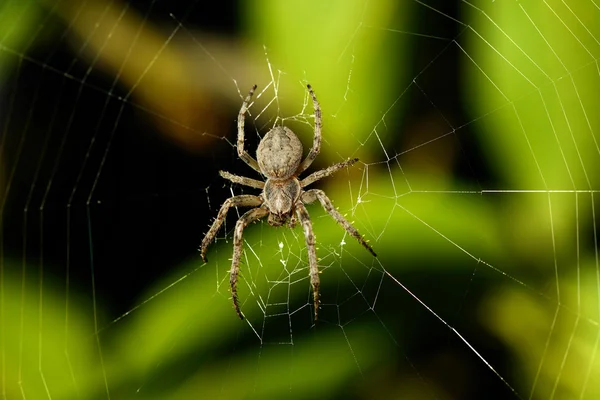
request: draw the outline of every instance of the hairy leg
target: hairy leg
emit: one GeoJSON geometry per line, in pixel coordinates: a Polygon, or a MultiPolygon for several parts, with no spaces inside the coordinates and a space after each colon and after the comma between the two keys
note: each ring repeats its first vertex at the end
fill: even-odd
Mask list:
{"type": "Polygon", "coordinates": [[[315,323],[318,319],[318,314],[320,298],[320,294],[319,290],[320,286],[320,282],[317,258],[316,253],[316,242],[309,214],[304,205],[300,201],[297,205],[297,214],[303,228],[308,253],[309,265],[309,271],[311,283],[313,291],[313,298],[315,311],[315,323]]]}
{"type": "Polygon", "coordinates": [[[234,233],[234,241],[233,245],[234,249],[233,253],[232,264],[230,272],[230,283],[233,303],[237,314],[243,320],[243,316],[240,310],[237,293],[237,283],[239,271],[239,266],[243,245],[243,231],[248,224],[261,218],[269,214],[268,210],[261,208],[256,208],[247,212],[237,221],[234,233]]]}
{"type": "Polygon", "coordinates": [[[300,184],[303,188],[315,182],[316,181],[328,176],[332,174],[345,167],[353,165],[354,163],[358,161],[358,157],[353,159],[350,159],[333,165],[325,169],[320,170],[313,173],[308,176],[300,181],[300,184]]]}
{"type": "Polygon", "coordinates": [[[257,180],[245,177],[235,175],[225,171],[219,171],[220,176],[234,183],[243,185],[259,189],[263,189],[266,184],[262,181],[257,180]]]}
{"type": "Polygon", "coordinates": [[[237,124],[238,128],[237,147],[238,156],[251,167],[255,170],[260,173],[261,172],[257,162],[249,153],[245,151],[244,147],[245,135],[244,131],[245,119],[245,114],[247,110],[255,90],[257,86],[254,85],[245,99],[239,112],[237,124]]]}
{"type": "Polygon", "coordinates": [[[312,189],[305,192],[302,196],[302,201],[305,203],[311,203],[318,199],[325,210],[352,236],[359,241],[359,243],[365,247],[373,256],[377,256],[373,249],[371,247],[363,238],[360,234],[333,206],[330,200],[322,190],[316,189],[312,189]]]}
{"type": "Polygon", "coordinates": [[[307,85],[308,90],[311,96],[313,101],[315,124],[314,136],[313,145],[309,152],[307,156],[302,162],[299,166],[297,170],[296,175],[298,175],[309,167],[320,151],[321,140],[322,122],[321,108],[312,88],[311,85],[307,85]]]}
{"type": "Polygon", "coordinates": [[[232,207],[236,207],[240,206],[245,207],[253,207],[260,206],[263,202],[260,197],[252,195],[238,195],[240,196],[235,196],[228,199],[224,202],[216,218],[208,232],[206,234],[203,240],[200,248],[203,261],[206,262],[206,254],[208,247],[214,238],[224,221],[228,211],[232,207]]]}

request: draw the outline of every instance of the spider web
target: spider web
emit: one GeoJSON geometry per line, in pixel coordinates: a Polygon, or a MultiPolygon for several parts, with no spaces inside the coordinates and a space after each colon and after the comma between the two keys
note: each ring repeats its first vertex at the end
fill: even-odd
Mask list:
{"type": "Polygon", "coordinates": [[[221,4],[218,11],[207,10],[200,2],[45,1],[29,2],[10,0],[0,5],[0,390],[2,399],[139,398],[303,398],[435,398],[595,399],[599,396],[600,284],[595,204],[600,156],[597,113],[600,73],[599,5],[594,1],[362,1],[304,4],[268,1],[221,4]],[[240,322],[232,308],[229,287],[233,226],[245,209],[232,210],[203,264],[196,249],[225,198],[259,191],[222,181],[219,170],[259,179],[236,155],[236,117],[244,97],[255,82],[258,88],[246,119],[246,147],[253,155],[261,136],[278,123],[292,128],[307,149],[311,146],[315,117],[305,85],[310,82],[322,106],[324,127],[321,153],[306,174],[355,156],[360,162],[316,183],[379,253],[376,259],[344,232],[318,204],[308,206],[316,235],[321,279],[320,321],[315,326],[305,240],[301,228],[272,228],[265,220],[246,228],[238,291],[245,320],[240,322]]]}

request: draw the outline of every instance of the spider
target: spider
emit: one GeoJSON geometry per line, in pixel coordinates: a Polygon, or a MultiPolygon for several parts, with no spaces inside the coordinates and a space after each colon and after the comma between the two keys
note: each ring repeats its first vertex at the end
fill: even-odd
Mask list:
{"type": "Polygon", "coordinates": [[[243,230],[251,223],[267,216],[269,225],[277,227],[287,223],[290,228],[294,228],[299,220],[302,225],[308,252],[309,264],[309,272],[313,293],[315,323],[318,319],[320,279],[315,244],[316,243],[311,221],[305,205],[318,200],[326,211],[352,236],[358,240],[375,258],[376,253],[353,226],[335,209],[324,191],[318,189],[302,190],[307,186],[342,169],[357,162],[357,158],[347,160],[315,172],[299,181],[298,176],[309,167],[320,151],[322,122],[320,106],[311,86],[306,86],[313,100],[315,124],[313,145],[306,158],[302,160],[303,148],[301,142],[292,130],[284,126],[275,126],[263,137],[258,146],[255,160],[244,148],[244,135],[245,115],[257,86],[254,85],[245,99],[239,112],[238,121],[237,152],[239,157],[252,168],[266,178],[265,182],[221,171],[219,173],[222,177],[234,183],[262,190],[260,195],[240,195],[229,198],[222,205],[216,218],[203,240],[200,248],[202,259],[206,262],[206,252],[225,219],[230,207],[254,207],[241,216],[235,226],[233,245],[233,255],[230,273],[230,284],[234,308],[238,316],[242,319],[237,292],[237,285],[243,242],[243,230]]]}

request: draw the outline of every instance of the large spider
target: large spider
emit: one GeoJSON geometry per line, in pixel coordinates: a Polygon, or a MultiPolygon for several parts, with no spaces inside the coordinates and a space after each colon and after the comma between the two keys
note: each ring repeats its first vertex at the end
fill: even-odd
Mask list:
{"type": "Polygon", "coordinates": [[[243,319],[238,302],[237,283],[243,243],[243,230],[248,224],[268,215],[268,223],[273,226],[281,226],[287,223],[292,229],[299,219],[303,227],[308,252],[310,275],[315,310],[314,319],[318,321],[319,295],[320,282],[315,245],[315,238],[310,218],[305,205],[318,200],[326,211],[351,235],[376,257],[375,252],[352,225],[334,208],[330,200],[322,190],[314,189],[304,191],[303,188],[337,171],[358,161],[356,157],[315,172],[300,181],[297,177],[309,167],[320,151],[322,122],[320,105],[310,85],[306,85],[313,101],[315,122],[314,138],[313,145],[306,158],[302,161],[303,147],[297,136],[286,126],[275,126],[263,137],[258,146],[256,161],[244,149],[244,134],[245,114],[257,86],[254,85],[245,99],[239,112],[238,121],[237,154],[243,161],[266,178],[265,182],[220,171],[222,177],[233,182],[262,190],[261,195],[240,195],[231,197],[224,202],[214,222],[202,241],[200,254],[205,262],[207,249],[223,223],[228,211],[232,207],[255,207],[241,216],[235,225],[232,264],[230,272],[230,283],[233,303],[238,316],[243,319]]]}

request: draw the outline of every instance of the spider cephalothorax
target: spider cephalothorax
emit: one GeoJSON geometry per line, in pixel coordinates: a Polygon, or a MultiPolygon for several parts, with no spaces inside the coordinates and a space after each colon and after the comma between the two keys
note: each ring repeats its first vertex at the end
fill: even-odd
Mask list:
{"type": "Polygon", "coordinates": [[[294,176],[285,180],[279,180],[269,179],[265,182],[265,186],[263,192],[265,205],[269,209],[270,213],[268,221],[272,226],[279,226],[285,223],[292,215],[294,210],[294,206],[299,199],[301,192],[300,182],[294,176]]]}
{"type": "Polygon", "coordinates": [[[237,222],[234,233],[234,250],[230,275],[231,292],[235,309],[239,317],[243,319],[237,296],[237,282],[243,242],[242,238],[244,228],[250,223],[266,216],[271,226],[282,226],[287,222],[293,228],[299,219],[302,225],[308,251],[310,274],[315,312],[315,322],[318,318],[320,281],[316,254],[315,239],[310,218],[305,205],[318,200],[327,212],[350,234],[375,256],[375,252],[352,225],[335,209],[323,190],[313,189],[304,192],[303,188],[322,178],[330,175],[342,168],[354,164],[358,159],[350,159],[315,172],[300,181],[297,177],[308,168],[319,153],[321,140],[321,112],[319,104],[311,86],[306,85],[313,101],[315,120],[315,132],[313,145],[306,158],[302,161],[303,148],[300,141],[291,129],[284,126],[276,126],[263,137],[258,146],[256,161],[244,149],[244,131],[245,115],[256,87],[255,84],[244,101],[239,113],[237,147],[238,156],[252,168],[267,178],[265,182],[220,171],[222,177],[233,182],[263,190],[259,196],[249,195],[242,195],[231,197],[224,202],[214,222],[202,241],[201,248],[201,256],[206,263],[206,251],[222,224],[230,207],[255,207],[241,216],[237,222]]]}

